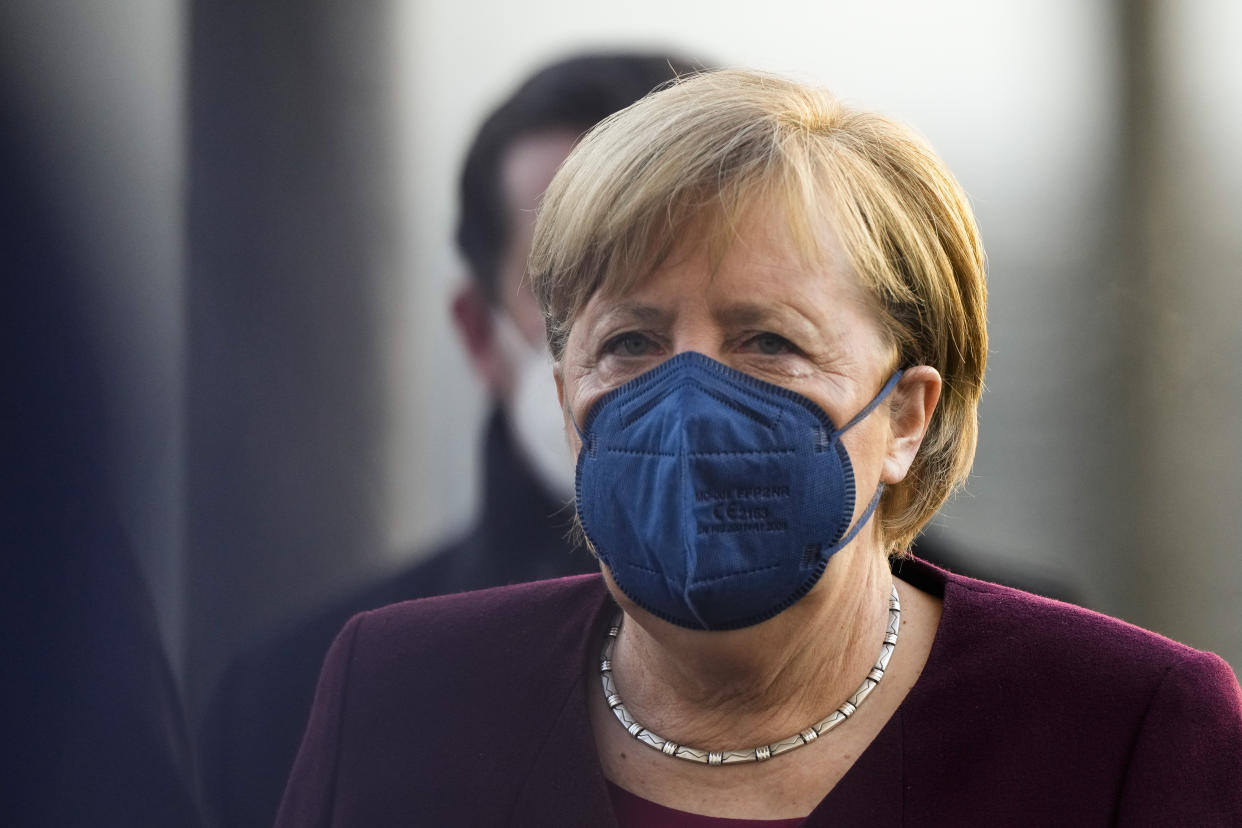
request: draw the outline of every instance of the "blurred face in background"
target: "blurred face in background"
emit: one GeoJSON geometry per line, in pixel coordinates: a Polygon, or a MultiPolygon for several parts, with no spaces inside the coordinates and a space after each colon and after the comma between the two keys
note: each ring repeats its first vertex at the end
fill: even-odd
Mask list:
{"type": "Polygon", "coordinates": [[[496,277],[494,298],[489,297],[478,274],[469,276],[453,298],[452,315],[477,377],[481,380],[492,398],[508,409],[524,366],[534,362],[531,352],[542,357],[546,350],[543,319],[526,278],[526,264],[532,241],[536,213],[540,200],[556,171],[577,141],[577,133],[567,128],[535,132],[519,138],[508,147],[501,160],[499,185],[504,203],[508,230],[496,277]]]}
{"type": "Polygon", "coordinates": [[[526,279],[526,267],[533,236],[536,214],[539,202],[556,171],[576,143],[578,135],[569,129],[534,133],[519,139],[506,152],[502,166],[502,191],[505,197],[509,230],[508,242],[498,275],[496,300],[497,310],[508,315],[526,342],[537,348],[544,348],[544,326],[542,316],[526,279]]]}
{"type": "Polygon", "coordinates": [[[481,344],[486,370],[478,369],[505,410],[514,441],[523,460],[553,498],[567,501],[573,494],[573,465],[561,426],[562,420],[545,339],[543,319],[526,277],[526,267],[533,237],[536,213],[540,201],[554,174],[576,142],[577,134],[566,129],[534,133],[516,140],[505,153],[501,167],[501,185],[509,231],[507,243],[500,262],[494,304],[479,297],[480,315],[487,317],[482,327],[490,331],[481,344]]]}

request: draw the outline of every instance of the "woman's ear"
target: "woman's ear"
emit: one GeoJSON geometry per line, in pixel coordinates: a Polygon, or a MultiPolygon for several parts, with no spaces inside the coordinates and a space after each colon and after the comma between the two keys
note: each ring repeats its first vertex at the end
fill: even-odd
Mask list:
{"type": "Polygon", "coordinates": [[[904,479],[926,434],[941,393],[942,381],[937,370],[929,366],[923,365],[906,369],[894,390],[890,407],[890,420],[891,438],[885,459],[881,481],[887,485],[897,484],[904,479]]]}

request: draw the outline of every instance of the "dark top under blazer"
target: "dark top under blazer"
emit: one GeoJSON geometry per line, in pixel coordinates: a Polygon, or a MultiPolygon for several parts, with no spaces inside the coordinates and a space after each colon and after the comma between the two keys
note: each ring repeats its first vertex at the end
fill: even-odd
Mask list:
{"type": "MultiPolygon", "coordinates": [[[[949,574],[917,560],[900,563],[898,577],[944,599],[942,617],[924,673],[879,735],[807,820],[806,825],[1196,825],[1242,826],[1242,693],[1226,662],[1113,619],[1010,589],[949,574]]],[[[278,826],[614,826],[607,787],[597,758],[587,708],[587,694],[601,691],[584,677],[613,606],[599,576],[584,576],[400,604],[354,617],[340,634],[325,663],[310,722],[282,804],[278,826]]]]}

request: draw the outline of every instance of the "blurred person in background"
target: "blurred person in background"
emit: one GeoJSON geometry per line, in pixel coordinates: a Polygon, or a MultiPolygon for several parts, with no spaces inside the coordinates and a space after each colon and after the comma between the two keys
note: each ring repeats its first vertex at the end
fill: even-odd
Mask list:
{"type": "Polygon", "coordinates": [[[843,106],[826,92],[769,75],[721,71],[693,76],[645,99],[579,141],[549,186],[537,223],[528,270],[543,314],[565,429],[577,456],[575,512],[601,573],[408,602],[355,616],[336,639],[325,663],[309,725],[282,803],[277,826],[384,825],[695,826],[782,825],[1242,825],[1242,691],[1225,661],[1100,614],[942,570],[908,554],[913,540],[971,470],[988,348],[984,253],[970,206],[958,183],[921,138],[890,119],[843,106]]]}
{"type": "Polygon", "coordinates": [[[243,654],[230,665],[210,704],[200,741],[204,784],[210,809],[222,827],[270,826],[310,710],[315,682],[330,642],[348,618],[359,612],[408,599],[594,571],[595,560],[569,543],[573,473],[543,339],[542,318],[524,277],[537,204],[549,181],[578,138],[594,124],[693,67],[685,59],[655,54],[618,53],[578,56],[549,65],[526,80],[484,120],[469,148],[461,175],[456,242],[468,268],[468,279],[452,299],[451,313],[475,373],[485,386],[492,406],[483,435],[483,496],[476,523],[462,536],[442,544],[411,567],[296,622],[282,634],[243,654]]]}

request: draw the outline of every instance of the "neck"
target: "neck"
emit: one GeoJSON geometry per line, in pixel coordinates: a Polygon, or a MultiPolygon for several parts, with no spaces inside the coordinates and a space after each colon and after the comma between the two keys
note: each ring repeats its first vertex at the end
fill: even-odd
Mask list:
{"type": "Polygon", "coordinates": [[[629,605],[614,656],[614,675],[619,693],[636,719],[668,739],[708,750],[745,748],[782,739],[827,715],[857,688],[874,663],[883,642],[892,580],[884,553],[861,539],[832,557],[816,588],[796,604],[764,623],[740,630],[713,632],[689,630],[667,623],[629,605]]]}

